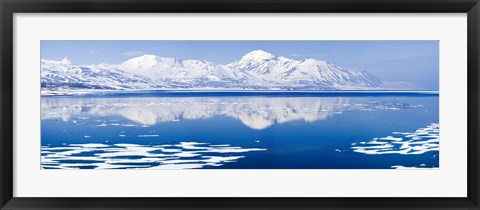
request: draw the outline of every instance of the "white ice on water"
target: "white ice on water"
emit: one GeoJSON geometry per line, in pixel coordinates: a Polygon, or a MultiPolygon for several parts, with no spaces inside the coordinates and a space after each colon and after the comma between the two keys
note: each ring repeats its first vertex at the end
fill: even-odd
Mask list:
{"type": "Polygon", "coordinates": [[[388,137],[374,138],[367,142],[352,143],[351,149],[355,152],[367,154],[371,155],[392,154],[412,155],[419,154],[423,154],[427,152],[434,151],[439,151],[439,123],[432,123],[424,128],[420,128],[413,132],[393,132],[392,135],[397,135],[400,137],[386,136],[388,137]]]}
{"type": "Polygon", "coordinates": [[[143,168],[154,169],[187,169],[222,166],[227,163],[236,162],[238,159],[245,158],[245,152],[264,151],[267,149],[257,148],[245,148],[223,144],[212,145],[207,143],[193,142],[182,142],[172,145],[150,145],[128,144],[115,144],[111,145],[103,144],[71,144],[60,147],[42,146],[42,156],[41,161],[43,169],[78,169],[84,167],[91,167],[97,169],[139,169],[143,168]],[[233,155],[241,153],[243,155],[233,155]]]}

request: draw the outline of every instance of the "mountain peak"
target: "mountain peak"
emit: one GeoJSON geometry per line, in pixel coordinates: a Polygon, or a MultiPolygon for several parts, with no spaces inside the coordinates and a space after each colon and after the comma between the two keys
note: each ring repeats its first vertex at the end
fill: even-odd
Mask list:
{"type": "Polygon", "coordinates": [[[161,57],[156,55],[150,54],[145,54],[140,56],[132,58],[124,62],[134,62],[146,64],[156,64],[162,62],[177,62],[182,61],[182,59],[176,58],[165,57],[161,57]]]}
{"type": "Polygon", "coordinates": [[[132,58],[120,64],[120,66],[131,70],[136,69],[140,69],[153,68],[158,62],[157,56],[156,55],[152,55],[146,54],[144,55],[132,58]]]}
{"type": "Polygon", "coordinates": [[[261,50],[255,50],[245,54],[242,58],[242,60],[260,60],[267,60],[275,57],[274,55],[265,51],[261,50]]]}
{"type": "Polygon", "coordinates": [[[145,54],[140,56],[134,57],[128,60],[144,61],[155,60],[156,60],[158,56],[150,54],[145,54]]]}
{"type": "Polygon", "coordinates": [[[136,63],[141,64],[139,63],[148,64],[146,65],[150,64],[152,65],[157,63],[157,60],[159,60],[159,57],[155,55],[149,54],[145,54],[140,56],[132,58],[124,62],[125,63],[136,63]]]}
{"type": "Polygon", "coordinates": [[[320,60],[318,60],[314,58],[306,58],[302,60],[301,64],[316,65],[323,65],[330,64],[326,61],[320,60]]]}
{"type": "Polygon", "coordinates": [[[137,57],[138,58],[154,58],[158,57],[158,56],[151,54],[145,54],[137,57]]]}
{"type": "Polygon", "coordinates": [[[149,54],[144,55],[132,58],[119,64],[118,67],[129,72],[139,73],[137,71],[143,72],[141,71],[150,72],[156,72],[163,71],[167,69],[177,68],[184,68],[185,61],[177,58],[160,57],[160,56],[149,54]]]}
{"type": "Polygon", "coordinates": [[[64,59],[62,59],[60,63],[63,64],[68,65],[72,64],[72,63],[65,55],[64,59]]]}

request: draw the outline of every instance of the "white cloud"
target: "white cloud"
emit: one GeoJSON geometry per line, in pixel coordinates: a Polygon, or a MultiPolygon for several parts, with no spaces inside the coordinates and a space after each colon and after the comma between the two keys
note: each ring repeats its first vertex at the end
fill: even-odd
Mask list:
{"type": "Polygon", "coordinates": [[[129,51],[122,53],[122,55],[127,56],[138,56],[146,54],[146,52],[142,51],[129,51]]]}

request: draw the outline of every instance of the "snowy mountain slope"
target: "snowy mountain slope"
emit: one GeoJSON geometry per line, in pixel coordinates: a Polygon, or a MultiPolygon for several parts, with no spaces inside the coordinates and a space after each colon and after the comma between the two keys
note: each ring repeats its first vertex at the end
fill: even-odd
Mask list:
{"type": "Polygon", "coordinates": [[[75,65],[66,58],[61,61],[41,60],[41,74],[42,90],[101,89],[119,90],[124,89],[240,89],[259,90],[333,90],[356,89],[382,89],[384,86],[378,78],[366,72],[360,72],[347,70],[324,61],[312,59],[296,60],[283,57],[278,57],[261,50],[255,50],[245,55],[237,61],[224,65],[202,60],[185,60],[174,58],[166,58],[153,55],[144,55],[130,59],[117,65],[113,64],[75,65]]]}
{"type": "Polygon", "coordinates": [[[73,64],[66,58],[60,61],[41,60],[41,80],[42,90],[76,89],[132,89],[147,88],[152,86],[153,81],[146,77],[140,75],[136,75],[117,69],[112,65],[105,64],[82,66],[73,64]]]}
{"type": "Polygon", "coordinates": [[[152,55],[144,55],[126,61],[118,65],[117,68],[133,74],[138,74],[148,77],[153,80],[168,84],[168,83],[179,84],[184,86],[193,88],[198,87],[216,87],[221,88],[236,87],[236,88],[258,84],[261,80],[248,74],[245,74],[237,71],[226,66],[202,60],[183,60],[175,58],[165,58],[152,55]]]}
{"type": "Polygon", "coordinates": [[[361,72],[350,71],[326,62],[310,58],[299,61],[290,59],[283,57],[277,57],[269,53],[260,50],[256,50],[247,54],[239,60],[227,65],[230,67],[251,74],[263,79],[276,82],[288,86],[294,84],[295,87],[303,87],[306,89],[340,89],[363,88],[382,88],[383,84],[380,80],[365,71],[361,72]]]}
{"type": "Polygon", "coordinates": [[[267,79],[276,79],[276,75],[277,76],[282,73],[291,70],[301,62],[283,57],[277,57],[267,52],[260,50],[255,50],[245,55],[239,60],[234,62],[226,65],[234,69],[251,74],[255,76],[267,79]]]}

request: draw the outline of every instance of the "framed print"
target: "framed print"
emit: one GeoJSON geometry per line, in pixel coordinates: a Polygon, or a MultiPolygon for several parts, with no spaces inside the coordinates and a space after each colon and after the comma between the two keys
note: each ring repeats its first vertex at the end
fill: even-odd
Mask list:
{"type": "Polygon", "coordinates": [[[277,209],[335,208],[344,209],[376,208],[409,209],[479,209],[478,174],[478,42],[478,1],[348,1],[258,1],[254,2],[188,1],[161,1],[125,1],[2,1],[2,57],[0,61],[2,66],[1,209],[65,209],[74,208],[97,209],[277,209]]]}

